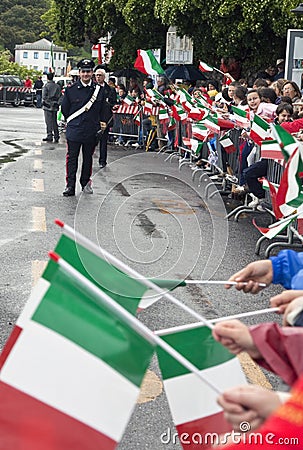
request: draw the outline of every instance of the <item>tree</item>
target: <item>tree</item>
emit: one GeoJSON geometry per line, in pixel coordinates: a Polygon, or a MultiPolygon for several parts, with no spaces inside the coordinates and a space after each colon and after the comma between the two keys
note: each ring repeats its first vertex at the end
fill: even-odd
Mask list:
{"type": "Polygon", "coordinates": [[[93,0],[59,0],[52,2],[51,11],[47,13],[47,23],[50,28],[54,26],[53,18],[56,18],[56,35],[61,44],[68,46],[82,46],[87,36],[92,43],[97,43],[99,38],[106,35],[109,31],[112,35],[112,37],[110,45],[114,48],[115,52],[111,62],[111,67],[120,68],[133,65],[136,55],[137,48],[164,48],[166,32],[167,27],[163,26],[160,20],[154,17],[154,5],[153,1],[141,0],[105,0],[101,2],[97,2],[93,0]]]}
{"type": "Polygon", "coordinates": [[[187,35],[193,38],[196,59],[204,60],[210,64],[218,66],[222,57],[231,56],[243,62],[246,71],[264,67],[285,55],[286,33],[288,28],[301,28],[303,24],[302,20],[289,11],[298,4],[292,0],[263,0],[259,2],[253,2],[249,0],[215,0],[211,2],[203,0],[196,0],[192,1],[182,0],[175,2],[175,0],[156,0],[155,13],[164,23],[175,26],[181,35],[187,35]]]}
{"type": "Polygon", "coordinates": [[[25,42],[32,42],[39,39],[41,32],[47,33],[47,29],[45,24],[41,19],[41,15],[46,12],[50,5],[49,0],[36,0],[34,6],[32,1],[28,0],[2,0],[0,7],[1,16],[0,31],[0,46],[8,49],[13,52],[16,44],[21,44],[25,42]]]}
{"type": "Polygon", "coordinates": [[[35,80],[39,75],[42,75],[42,73],[37,71],[33,69],[28,69],[24,66],[20,66],[20,65],[12,61],[12,55],[9,50],[4,50],[6,51],[0,51],[0,73],[3,74],[7,74],[16,75],[20,77],[21,79],[25,79],[27,75],[31,77],[30,78],[35,80]]]}

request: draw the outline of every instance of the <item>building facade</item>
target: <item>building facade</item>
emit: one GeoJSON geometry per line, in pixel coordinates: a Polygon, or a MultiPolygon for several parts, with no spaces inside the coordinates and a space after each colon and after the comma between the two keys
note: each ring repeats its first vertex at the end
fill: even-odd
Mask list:
{"type": "Polygon", "coordinates": [[[67,51],[62,47],[53,44],[44,38],[32,43],[18,44],[15,47],[15,62],[30,69],[34,69],[43,73],[54,72],[56,76],[63,76],[66,74],[67,60],[67,51]]]}

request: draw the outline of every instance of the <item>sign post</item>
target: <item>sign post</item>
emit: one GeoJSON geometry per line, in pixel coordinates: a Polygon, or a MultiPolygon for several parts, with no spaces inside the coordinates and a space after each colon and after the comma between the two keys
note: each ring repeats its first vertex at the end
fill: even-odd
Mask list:
{"type": "Polygon", "coordinates": [[[170,27],[167,33],[166,40],[166,65],[173,64],[173,65],[180,64],[193,64],[193,44],[191,39],[187,36],[182,37],[177,36],[176,27],[170,27]]]}
{"type": "Polygon", "coordinates": [[[302,74],[303,76],[303,30],[297,29],[289,29],[287,33],[286,59],[285,74],[285,78],[293,81],[297,83],[301,90],[303,87],[302,74]]]}

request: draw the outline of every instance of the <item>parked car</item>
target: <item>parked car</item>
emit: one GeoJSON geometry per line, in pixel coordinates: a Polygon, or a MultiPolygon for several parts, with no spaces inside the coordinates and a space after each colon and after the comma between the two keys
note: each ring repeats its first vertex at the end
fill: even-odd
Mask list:
{"type": "Polygon", "coordinates": [[[29,92],[24,92],[23,95],[23,104],[26,106],[36,106],[36,94],[34,90],[33,89],[29,92]]]}
{"type": "Polygon", "coordinates": [[[16,107],[22,103],[24,94],[22,91],[23,83],[21,79],[17,76],[11,75],[0,74],[0,102],[5,104],[9,103],[16,107]]]}

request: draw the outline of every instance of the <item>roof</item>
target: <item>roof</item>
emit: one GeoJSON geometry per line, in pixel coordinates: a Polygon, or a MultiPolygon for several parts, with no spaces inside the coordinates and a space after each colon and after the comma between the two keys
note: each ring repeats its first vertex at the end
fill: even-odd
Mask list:
{"type": "MultiPolygon", "coordinates": [[[[50,50],[52,45],[52,43],[46,39],[44,38],[31,43],[17,44],[16,43],[15,50],[50,50]]],[[[65,52],[66,50],[62,47],[55,45],[53,45],[53,51],[58,51],[65,52]]]]}

